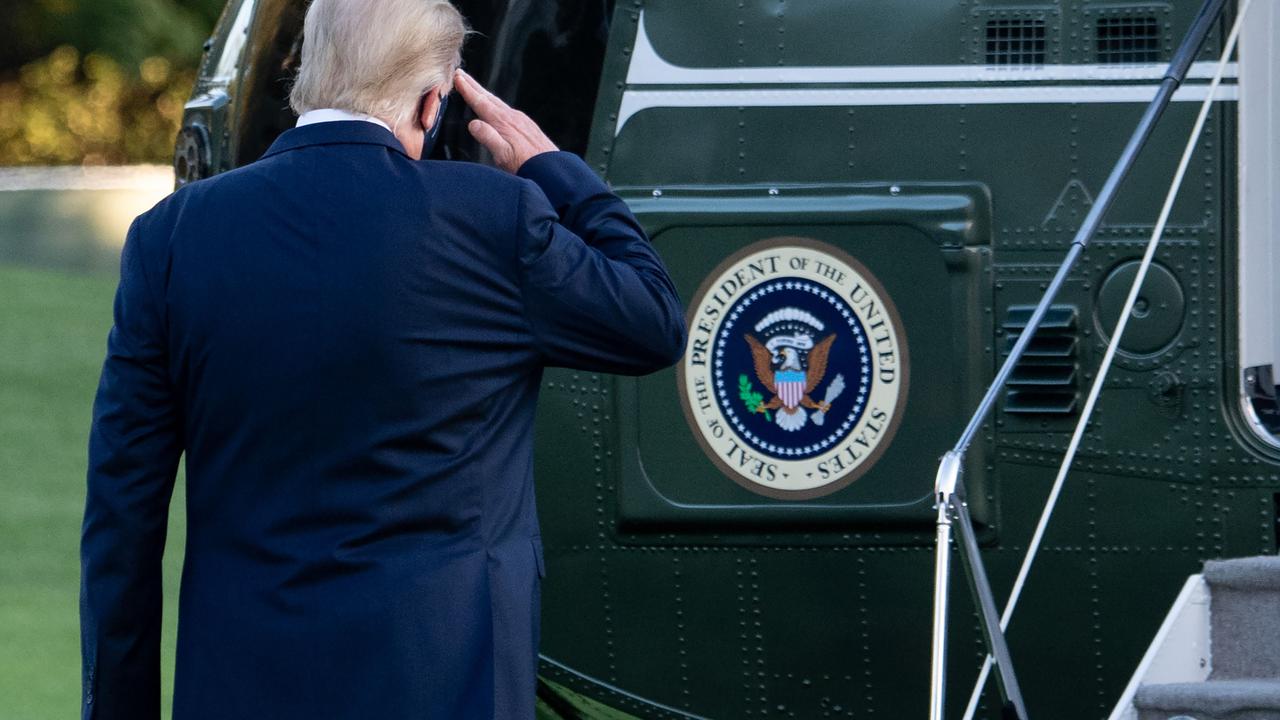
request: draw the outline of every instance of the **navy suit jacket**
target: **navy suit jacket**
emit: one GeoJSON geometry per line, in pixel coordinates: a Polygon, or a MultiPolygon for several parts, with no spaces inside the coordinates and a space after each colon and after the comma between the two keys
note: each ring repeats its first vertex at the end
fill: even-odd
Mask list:
{"type": "Polygon", "coordinates": [[[533,718],[542,559],[532,480],[533,420],[543,366],[640,375],[675,363],[687,338],[681,305],[666,271],[628,208],[577,157],[563,152],[538,155],[514,176],[474,164],[412,161],[391,133],[371,123],[350,120],[288,129],[257,163],[184,187],[135,220],[126,240],[107,354],[94,407],[82,547],[83,717],[98,720],[150,720],[160,715],[161,564],[169,503],[180,456],[186,453],[187,539],[179,604],[174,719],[533,718]]]}

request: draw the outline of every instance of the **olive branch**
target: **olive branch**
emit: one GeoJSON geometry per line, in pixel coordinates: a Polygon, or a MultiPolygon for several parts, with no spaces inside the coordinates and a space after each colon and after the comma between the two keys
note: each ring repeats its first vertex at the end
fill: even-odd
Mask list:
{"type": "Polygon", "coordinates": [[[767,421],[772,421],[771,415],[768,410],[763,408],[764,401],[761,394],[755,391],[747,375],[742,373],[739,378],[739,395],[741,399],[747,407],[748,411],[753,413],[760,412],[764,414],[767,421]]]}

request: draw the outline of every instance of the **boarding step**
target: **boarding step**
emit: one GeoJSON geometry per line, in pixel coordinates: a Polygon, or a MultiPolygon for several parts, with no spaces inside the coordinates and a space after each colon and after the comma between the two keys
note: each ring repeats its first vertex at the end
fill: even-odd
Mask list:
{"type": "Polygon", "coordinates": [[[1280,679],[1280,556],[1262,556],[1221,561],[1210,561],[1205,564],[1203,576],[1211,591],[1211,610],[1212,680],[1280,679]]]}
{"type": "Polygon", "coordinates": [[[1176,720],[1183,718],[1194,720],[1280,720],[1280,679],[1250,679],[1246,680],[1213,680],[1198,682],[1144,685],[1139,688],[1134,698],[1134,705],[1138,712],[1138,720],[1176,720]]]}
{"type": "Polygon", "coordinates": [[[1280,556],[1264,556],[1206,562],[1203,573],[1189,577],[1112,713],[1109,720],[1280,720],[1280,556]]]}

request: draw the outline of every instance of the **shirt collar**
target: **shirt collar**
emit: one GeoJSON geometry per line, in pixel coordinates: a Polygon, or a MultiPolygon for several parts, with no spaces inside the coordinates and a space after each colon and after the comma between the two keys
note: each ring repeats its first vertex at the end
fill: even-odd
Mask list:
{"type": "Polygon", "coordinates": [[[300,148],[323,145],[350,144],[383,146],[404,155],[408,156],[398,139],[388,130],[375,123],[356,120],[348,121],[316,122],[288,129],[277,138],[263,156],[265,157],[300,148]]]}
{"type": "Polygon", "coordinates": [[[326,122],[358,120],[373,123],[389,130],[391,129],[385,122],[373,116],[355,113],[335,108],[323,108],[308,111],[302,114],[298,119],[295,127],[300,127],[312,124],[326,122]]]}

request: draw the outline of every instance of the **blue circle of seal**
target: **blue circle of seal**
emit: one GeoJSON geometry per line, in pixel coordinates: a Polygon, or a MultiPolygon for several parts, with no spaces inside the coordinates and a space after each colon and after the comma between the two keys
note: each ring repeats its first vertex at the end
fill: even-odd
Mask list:
{"type": "MultiPolygon", "coordinates": [[[[874,377],[867,335],[852,307],[837,293],[818,283],[797,278],[784,278],[758,285],[731,305],[715,339],[712,373],[718,406],[740,438],[758,452],[783,460],[801,460],[823,454],[848,435],[863,415],[874,377]],[[757,373],[756,354],[767,350],[775,388],[781,391],[781,380],[808,381],[809,359],[805,341],[795,342],[803,334],[815,345],[833,335],[823,376],[806,399],[821,404],[839,374],[845,387],[832,400],[819,425],[815,420],[816,409],[801,410],[806,416],[796,429],[783,428],[785,407],[763,410],[759,405],[783,403],[781,392],[770,392],[757,373]],[[791,360],[781,351],[791,346],[791,360]]],[[[794,384],[787,396],[793,401],[797,394],[794,384]]],[[[801,418],[792,414],[792,426],[801,418]]]]}

